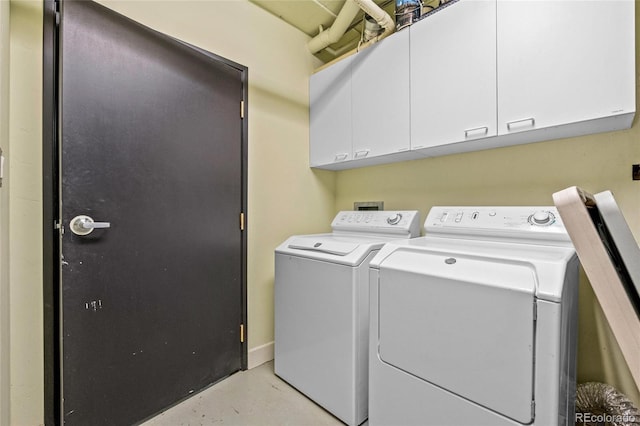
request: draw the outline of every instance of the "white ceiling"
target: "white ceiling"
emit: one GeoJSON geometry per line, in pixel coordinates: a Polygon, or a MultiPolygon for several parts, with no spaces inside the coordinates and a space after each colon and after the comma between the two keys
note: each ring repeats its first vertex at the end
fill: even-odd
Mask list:
{"type": "MultiPolygon", "coordinates": [[[[330,27],[346,0],[248,0],[274,15],[308,35],[312,37],[318,34],[320,26],[325,29],[330,27]]],[[[356,47],[361,37],[363,16],[361,11],[353,21],[350,28],[340,40],[315,55],[326,63],[338,56],[356,47]]],[[[394,18],[395,0],[373,0],[394,18]]]]}

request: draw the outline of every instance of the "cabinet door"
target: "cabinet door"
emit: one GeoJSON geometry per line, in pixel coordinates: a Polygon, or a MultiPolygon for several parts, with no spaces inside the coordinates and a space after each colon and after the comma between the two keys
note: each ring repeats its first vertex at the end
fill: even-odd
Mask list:
{"type": "Polygon", "coordinates": [[[462,0],[426,18],[410,27],[411,89],[411,149],[419,149],[496,135],[496,0],[462,0]]]}
{"type": "Polygon", "coordinates": [[[360,52],[354,57],[352,74],[353,140],[354,160],[409,150],[410,143],[409,126],[410,121],[409,110],[409,38],[408,31],[401,31],[360,52]]]}
{"type": "Polygon", "coordinates": [[[310,81],[310,163],[312,167],[326,165],[351,159],[352,153],[351,100],[351,56],[311,76],[310,81]]]}
{"type": "Polygon", "coordinates": [[[498,28],[498,117],[499,135],[633,112],[635,108],[635,56],[634,1],[628,0],[551,1],[541,0],[513,1],[498,0],[497,6],[498,28]]]}

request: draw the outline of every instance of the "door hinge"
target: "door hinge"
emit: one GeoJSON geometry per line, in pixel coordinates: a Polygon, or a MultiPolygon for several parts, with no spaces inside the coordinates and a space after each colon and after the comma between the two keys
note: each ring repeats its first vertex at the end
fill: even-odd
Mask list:
{"type": "Polygon", "coordinates": [[[243,343],[244,343],[244,324],[240,324],[240,342],[243,343]]]}
{"type": "Polygon", "coordinates": [[[59,1],[54,1],[54,5],[53,3],[54,8],[55,20],[55,24],[57,27],[60,23],[60,6],[59,1]]]}
{"type": "Polygon", "coordinates": [[[244,119],[244,101],[243,99],[240,103],[240,113],[241,119],[244,119]]]}
{"type": "Polygon", "coordinates": [[[245,219],[244,212],[241,212],[240,215],[240,230],[243,231],[244,231],[245,227],[245,219]]]}

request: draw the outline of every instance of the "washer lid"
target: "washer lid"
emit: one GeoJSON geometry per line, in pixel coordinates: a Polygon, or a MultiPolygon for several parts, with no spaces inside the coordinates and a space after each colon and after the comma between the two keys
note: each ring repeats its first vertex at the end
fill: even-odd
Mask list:
{"type": "Polygon", "coordinates": [[[359,244],[329,240],[321,240],[305,238],[292,238],[286,247],[292,249],[307,250],[312,251],[332,254],[340,256],[344,256],[352,252],[359,247],[359,244]]]}
{"type": "Polygon", "coordinates": [[[534,358],[534,300],[536,276],[533,267],[526,263],[469,255],[455,255],[406,247],[397,249],[381,262],[379,277],[379,355],[382,361],[467,400],[524,424],[532,421],[534,358]]]}
{"type": "Polygon", "coordinates": [[[357,235],[316,234],[314,235],[303,235],[290,237],[277,247],[275,251],[278,254],[291,255],[315,260],[341,264],[354,267],[361,265],[364,260],[371,251],[379,250],[385,243],[394,239],[379,237],[373,237],[366,235],[357,235]]]}

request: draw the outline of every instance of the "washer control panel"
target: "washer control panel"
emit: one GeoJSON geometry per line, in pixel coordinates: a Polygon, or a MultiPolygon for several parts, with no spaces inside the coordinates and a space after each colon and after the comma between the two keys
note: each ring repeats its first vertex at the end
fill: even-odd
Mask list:
{"type": "Polygon", "coordinates": [[[425,233],[445,233],[474,236],[520,237],[569,241],[570,240],[556,208],[551,206],[475,207],[443,207],[437,206],[430,210],[425,223],[425,233]]]}
{"type": "Polygon", "coordinates": [[[359,232],[376,233],[400,235],[407,235],[411,237],[419,236],[420,228],[419,211],[342,211],[337,214],[332,223],[332,229],[336,232],[359,232]]]}

